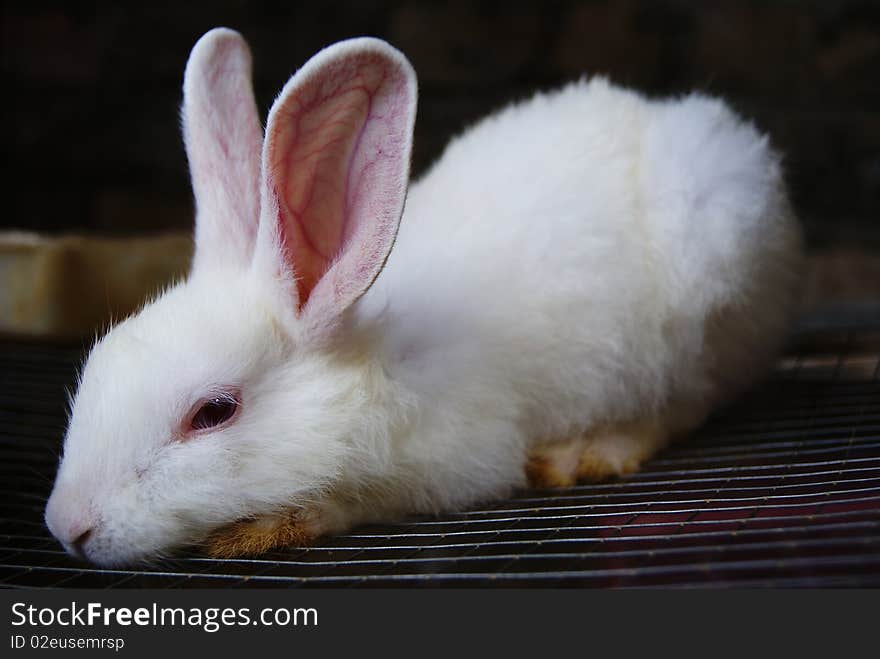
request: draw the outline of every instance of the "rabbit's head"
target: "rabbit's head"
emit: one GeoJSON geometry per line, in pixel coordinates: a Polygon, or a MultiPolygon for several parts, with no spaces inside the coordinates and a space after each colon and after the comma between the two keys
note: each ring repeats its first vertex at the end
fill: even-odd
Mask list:
{"type": "Polygon", "coordinates": [[[363,430],[376,386],[371,361],[346,327],[346,313],[377,277],[394,242],[405,199],[416,99],[415,75],[405,57],[384,42],[366,37],[342,42],[321,51],[291,78],[271,108],[264,140],[251,87],[249,50],[240,35],[220,28],[206,34],[193,49],[185,74],[183,124],[196,204],[195,254],[190,276],[97,341],[82,371],[56,482],[46,510],[47,526],[69,551],[106,566],[156,558],[181,545],[196,542],[216,528],[236,520],[308,503],[332,484],[363,451],[352,438],[363,430]]]}

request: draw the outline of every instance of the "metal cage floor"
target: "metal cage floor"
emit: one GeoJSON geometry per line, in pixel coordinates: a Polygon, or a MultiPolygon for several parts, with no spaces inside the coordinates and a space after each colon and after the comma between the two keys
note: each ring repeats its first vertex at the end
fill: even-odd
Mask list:
{"type": "Polygon", "coordinates": [[[580,586],[592,587],[880,586],[880,328],[801,333],[769,380],[732,407],[720,413],[692,438],[672,447],[625,479],[558,490],[524,491],[514,498],[440,518],[420,518],[394,525],[361,528],[348,535],[324,539],[308,549],[293,549],[249,560],[215,560],[193,556],[165,562],[150,570],[102,570],[68,558],[43,526],[42,512],[55,470],[59,444],[65,425],[65,388],[72,385],[79,350],[11,342],[0,344],[0,585],[7,587],[200,587],[355,585],[396,586],[580,586]]]}

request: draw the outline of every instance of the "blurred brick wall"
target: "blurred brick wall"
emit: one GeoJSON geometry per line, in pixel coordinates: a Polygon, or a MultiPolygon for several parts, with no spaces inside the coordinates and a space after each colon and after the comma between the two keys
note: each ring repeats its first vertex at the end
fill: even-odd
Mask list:
{"type": "Polygon", "coordinates": [[[417,173],[436,157],[445,141],[462,126],[505,101],[589,73],[600,73],[658,95],[698,88],[722,95],[759,124],[787,154],[786,165],[796,205],[805,219],[811,244],[852,243],[880,245],[880,3],[861,0],[665,2],[551,0],[544,2],[459,1],[439,2],[312,2],[223,0],[209,3],[79,3],[4,1],[2,26],[7,204],[1,226],[53,232],[80,231],[113,234],[190,228],[192,211],[185,160],[178,128],[181,77],[189,48],[204,31],[218,24],[236,28],[248,38],[254,51],[257,95],[263,113],[288,76],[318,48],[345,37],[369,34],[387,39],[408,54],[420,77],[421,91],[414,166],[417,173]]]}

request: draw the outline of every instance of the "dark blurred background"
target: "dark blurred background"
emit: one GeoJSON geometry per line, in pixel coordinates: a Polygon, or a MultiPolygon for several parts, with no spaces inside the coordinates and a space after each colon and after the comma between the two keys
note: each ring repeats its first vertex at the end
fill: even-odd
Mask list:
{"type": "Polygon", "coordinates": [[[258,102],[263,114],[289,75],[318,49],[339,39],[359,35],[382,36],[407,54],[418,72],[421,87],[414,166],[417,173],[436,157],[448,138],[471,121],[508,100],[588,74],[601,73],[656,95],[699,89],[723,96],[767,133],[782,150],[795,204],[805,222],[809,244],[880,246],[880,3],[861,0],[659,2],[563,0],[541,2],[289,1],[221,1],[206,3],[65,3],[46,1],[4,1],[2,27],[6,204],[1,226],[52,233],[87,232],[111,236],[191,229],[192,205],[178,118],[183,70],[190,47],[208,29],[221,24],[241,31],[252,45],[258,102]]]}

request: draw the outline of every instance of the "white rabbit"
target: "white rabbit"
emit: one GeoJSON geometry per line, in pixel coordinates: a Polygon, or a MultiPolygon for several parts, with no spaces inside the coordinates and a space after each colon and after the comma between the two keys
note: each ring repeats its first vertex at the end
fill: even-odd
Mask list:
{"type": "Polygon", "coordinates": [[[217,556],[254,552],[412,513],[447,511],[508,494],[529,482],[553,486],[626,473],[762,373],[783,337],[795,292],[800,251],[799,231],[786,197],[778,158],[761,135],[717,100],[696,94],[659,102],[593,78],[506,108],[461,134],[424,178],[407,189],[416,96],[416,77],[404,56],[383,41],[359,37],[322,50],[292,77],[272,106],[263,140],[250,82],[250,53],[238,33],[218,28],[204,35],[191,54],[185,74],[183,125],[196,202],[196,251],[190,276],[97,341],[81,374],[57,479],[45,514],[49,528],[68,550],[102,566],[153,559],[186,544],[205,542],[217,556]]]}

